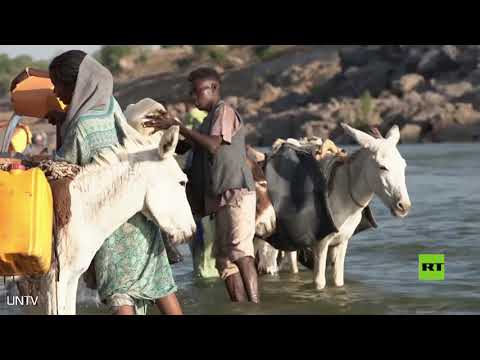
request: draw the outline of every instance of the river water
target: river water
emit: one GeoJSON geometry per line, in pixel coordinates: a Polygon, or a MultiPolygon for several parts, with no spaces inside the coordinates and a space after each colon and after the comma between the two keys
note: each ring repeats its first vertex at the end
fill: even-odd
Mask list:
{"type": "MultiPolygon", "coordinates": [[[[404,219],[395,219],[377,198],[373,201],[372,208],[379,224],[378,229],[359,234],[350,241],[345,264],[345,287],[336,289],[328,285],[324,291],[316,291],[312,285],[312,273],[302,267],[299,274],[280,273],[276,276],[261,276],[260,281],[262,301],[261,305],[247,304],[233,304],[228,301],[223,283],[218,279],[204,280],[193,278],[192,263],[187,246],[181,248],[185,258],[184,262],[172,266],[179,290],[178,295],[186,314],[457,314],[480,314],[480,240],[478,235],[480,231],[480,143],[470,144],[439,144],[401,145],[400,150],[407,162],[407,184],[413,207],[408,217],[404,219]],[[418,280],[418,254],[445,254],[445,280],[440,282],[426,282],[418,280]]],[[[83,314],[109,314],[103,305],[95,304],[94,294],[80,287],[78,313],[83,314]]],[[[0,314],[36,313],[36,309],[11,306],[6,305],[5,287],[0,279],[0,314]]],[[[158,314],[157,310],[152,307],[150,314],[158,314]]],[[[346,147],[349,152],[355,149],[346,147]]]]}

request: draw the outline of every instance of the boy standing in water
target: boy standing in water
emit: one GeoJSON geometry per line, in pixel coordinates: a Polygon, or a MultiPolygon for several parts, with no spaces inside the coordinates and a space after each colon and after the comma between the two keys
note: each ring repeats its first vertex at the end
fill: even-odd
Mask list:
{"type": "MultiPolygon", "coordinates": [[[[258,280],[254,257],[253,239],[255,232],[255,221],[256,199],[254,181],[246,160],[245,139],[245,128],[238,112],[222,100],[220,94],[220,77],[215,70],[208,68],[200,68],[190,74],[189,79],[192,86],[191,94],[194,98],[196,107],[208,113],[200,127],[195,130],[180,125],[180,133],[193,148],[193,158],[190,174],[190,194],[192,209],[195,215],[203,217],[212,214],[215,218],[215,231],[216,235],[213,251],[216,262],[216,267],[225,283],[231,300],[238,302],[244,301],[259,302],[258,280]]],[[[167,129],[173,125],[179,125],[177,121],[167,115],[154,118],[144,125],[161,130],[167,129]]]]}

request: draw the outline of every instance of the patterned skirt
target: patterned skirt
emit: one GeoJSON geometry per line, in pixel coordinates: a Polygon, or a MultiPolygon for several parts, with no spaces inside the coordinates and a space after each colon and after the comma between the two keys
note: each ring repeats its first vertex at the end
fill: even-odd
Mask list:
{"type": "Polygon", "coordinates": [[[149,220],[141,213],[138,213],[112,234],[104,243],[94,258],[97,285],[101,300],[110,307],[125,305],[134,305],[138,314],[146,314],[146,307],[155,300],[176,292],[177,288],[174,281],[172,272],[158,226],[149,220]]]}

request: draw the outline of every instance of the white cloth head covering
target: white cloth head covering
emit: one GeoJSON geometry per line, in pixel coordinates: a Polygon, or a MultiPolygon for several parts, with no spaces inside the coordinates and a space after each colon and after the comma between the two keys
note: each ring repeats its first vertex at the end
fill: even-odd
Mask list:
{"type": "Polygon", "coordinates": [[[91,56],[86,55],[80,66],[71,103],[69,104],[65,120],[61,128],[61,137],[64,138],[66,131],[72,122],[75,122],[83,114],[93,109],[104,107],[108,106],[113,93],[113,77],[109,70],[102,65],[91,56]]]}

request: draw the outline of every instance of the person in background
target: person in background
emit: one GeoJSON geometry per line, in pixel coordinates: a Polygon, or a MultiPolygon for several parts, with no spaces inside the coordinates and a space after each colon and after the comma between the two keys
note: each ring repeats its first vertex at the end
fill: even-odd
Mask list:
{"type": "Polygon", "coordinates": [[[38,132],[40,133],[35,133],[33,134],[32,143],[32,154],[35,155],[48,153],[48,135],[44,132],[38,132]]]}
{"type": "MultiPolygon", "coordinates": [[[[198,216],[194,216],[197,227],[197,233],[195,238],[189,245],[192,256],[193,264],[193,268],[195,275],[201,278],[215,278],[219,277],[218,271],[215,267],[215,260],[212,254],[213,245],[215,237],[215,224],[214,219],[210,216],[203,217],[198,216]]],[[[208,113],[199,109],[190,103],[186,103],[186,114],[184,120],[185,127],[189,129],[197,129],[202,124],[208,113]]],[[[188,175],[191,168],[193,154],[190,149],[184,156],[185,162],[184,170],[188,175]]]]}
{"type": "Polygon", "coordinates": [[[220,77],[215,70],[208,68],[201,68],[188,75],[193,89],[191,93],[198,109],[208,112],[208,115],[197,129],[189,129],[167,114],[152,117],[145,125],[162,131],[174,125],[180,125],[180,134],[187,139],[177,147],[178,152],[184,151],[189,145],[193,147],[193,159],[190,170],[189,187],[190,204],[194,214],[202,218],[211,215],[215,218],[215,239],[213,247],[213,253],[216,260],[216,267],[225,283],[230,299],[235,302],[250,301],[256,303],[260,301],[258,286],[258,277],[255,264],[253,240],[255,232],[256,195],[253,175],[247,165],[245,145],[245,129],[242,119],[236,110],[221,100],[220,89],[220,77]]]}
{"type": "Polygon", "coordinates": [[[207,117],[208,113],[199,109],[193,105],[187,102],[186,106],[186,110],[187,110],[184,123],[187,128],[190,129],[194,129],[201,125],[204,119],[207,117]]]}

